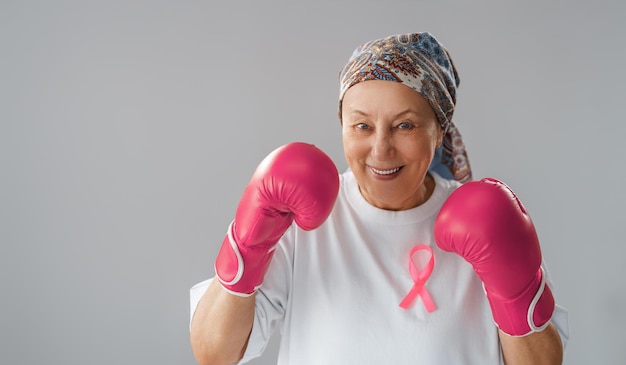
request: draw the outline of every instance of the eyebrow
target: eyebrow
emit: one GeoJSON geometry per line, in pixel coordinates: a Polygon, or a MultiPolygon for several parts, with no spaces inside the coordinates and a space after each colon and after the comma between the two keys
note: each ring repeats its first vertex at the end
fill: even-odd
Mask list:
{"type": "MultiPolygon", "coordinates": [[[[392,118],[397,118],[403,115],[411,113],[416,115],[417,116],[421,115],[419,113],[412,109],[408,108],[394,115],[392,118]]],[[[362,116],[369,116],[369,114],[363,111],[358,109],[350,108],[348,111],[348,113],[358,114],[362,116]]]]}

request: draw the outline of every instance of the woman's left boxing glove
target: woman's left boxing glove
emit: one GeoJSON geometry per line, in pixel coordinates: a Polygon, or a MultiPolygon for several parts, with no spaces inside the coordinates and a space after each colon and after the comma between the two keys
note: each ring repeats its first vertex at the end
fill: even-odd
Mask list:
{"type": "Polygon", "coordinates": [[[452,193],[441,208],[435,223],[435,239],[438,246],[443,250],[456,253],[471,264],[484,285],[495,322],[502,331],[512,336],[521,336],[542,330],[549,323],[555,307],[555,303],[551,290],[545,281],[545,275],[541,268],[542,256],[539,241],[532,221],[522,204],[510,188],[502,182],[495,179],[488,178],[477,181],[467,182],[452,193]]]}

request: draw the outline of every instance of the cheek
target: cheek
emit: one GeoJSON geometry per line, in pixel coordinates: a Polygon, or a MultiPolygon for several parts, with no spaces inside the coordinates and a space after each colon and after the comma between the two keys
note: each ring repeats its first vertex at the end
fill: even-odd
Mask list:
{"type": "Polygon", "coordinates": [[[434,150],[435,149],[440,146],[442,139],[443,135],[443,131],[439,127],[438,125],[434,126],[432,130],[424,136],[425,141],[424,142],[425,145],[434,150]]]}
{"type": "Polygon", "coordinates": [[[430,161],[434,155],[434,152],[437,146],[437,141],[436,136],[423,136],[415,140],[405,141],[402,150],[406,156],[411,156],[410,159],[415,160],[419,160],[425,163],[430,163],[430,161]]]}
{"type": "Polygon", "coordinates": [[[351,160],[359,159],[367,151],[366,145],[362,139],[357,138],[348,132],[344,131],[342,134],[342,137],[344,152],[347,158],[351,160]]]}

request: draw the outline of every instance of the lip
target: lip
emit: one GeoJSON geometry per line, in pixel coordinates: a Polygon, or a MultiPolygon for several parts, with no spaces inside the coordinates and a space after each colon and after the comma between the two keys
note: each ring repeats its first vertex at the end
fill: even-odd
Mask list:
{"type": "Polygon", "coordinates": [[[404,166],[398,166],[394,168],[386,169],[376,168],[372,166],[368,165],[367,166],[367,167],[370,172],[375,178],[383,180],[389,180],[393,179],[397,176],[398,176],[401,171],[403,167],[404,166]]]}

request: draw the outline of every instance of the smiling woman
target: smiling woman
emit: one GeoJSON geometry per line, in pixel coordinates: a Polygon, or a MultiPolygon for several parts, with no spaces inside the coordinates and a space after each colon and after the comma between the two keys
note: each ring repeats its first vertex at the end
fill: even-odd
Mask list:
{"type": "Polygon", "coordinates": [[[560,364],[567,333],[567,311],[555,304],[534,226],[518,198],[505,184],[495,179],[473,181],[462,137],[452,120],[459,78],[447,50],[428,32],[388,36],[359,46],[340,73],[339,113],[345,157],[350,169],[340,175],[325,153],[311,145],[293,142],[274,151],[259,165],[242,197],[215,262],[216,276],[191,288],[191,338],[195,356],[201,364],[244,363],[262,354],[273,332],[281,328],[279,364],[384,364],[388,363],[461,364],[560,364]],[[427,265],[415,258],[414,253],[428,253],[427,265]]]}

